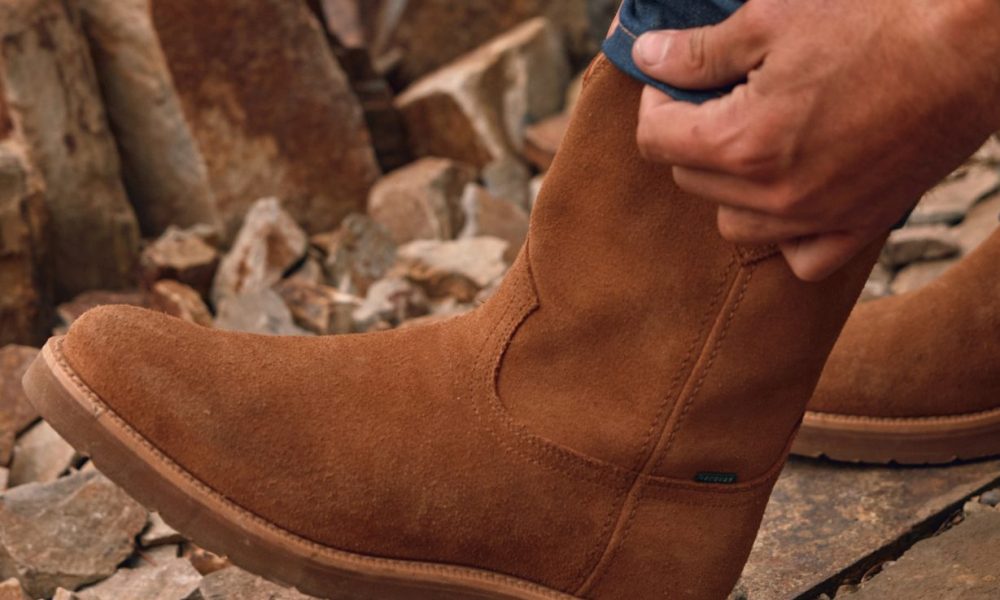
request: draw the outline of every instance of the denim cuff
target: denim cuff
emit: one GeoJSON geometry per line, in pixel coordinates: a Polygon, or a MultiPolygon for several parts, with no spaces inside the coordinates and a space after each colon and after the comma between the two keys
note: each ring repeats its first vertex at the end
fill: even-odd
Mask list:
{"type": "Polygon", "coordinates": [[[724,20],[743,5],[743,0],[625,0],[620,11],[620,22],[613,34],[603,43],[603,50],[610,61],[627,74],[666,93],[677,100],[699,103],[725,94],[735,86],[712,90],[687,90],[676,88],[648,77],[632,61],[632,47],[638,36],[650,30],[671,29],[684,29],[716,24],[724,20]]]}

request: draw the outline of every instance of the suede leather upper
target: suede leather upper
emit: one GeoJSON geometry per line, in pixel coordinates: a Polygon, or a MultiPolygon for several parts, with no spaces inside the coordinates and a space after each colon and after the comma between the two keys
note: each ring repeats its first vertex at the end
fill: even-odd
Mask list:
{"type": "Polygon", "coordinates": [[[811,411],[841,415],[893,418],[917,418],[971,414],[1000,408],[1000,282],[996,269],[1000,262],[1000,231],[996,231],[970,255],[927,286],[914,292],[862,304],[855,309],[833,351],[809,407],[811,411]]]}
{"type": "Polygon", "coordinates": [[[83,381],[140,434],[209,487],[270,522],[316,542],[365,555],[465,565],[511,575],[582,597],[600,599],[668,598],[710,600],[726,597],[742,569],[792,436],[827,354],[875,259],[875,246],[822,285],[798,282],[772,248],[736,248],[718,237],[713,207],[676,189],[668,168],[643,162],[634,143],[640,85],[600,59],[592,69],[571,126],[532,216],[528,243],[494,298],[472,313],[440,323],[375,334],[313,338],[275,338],[208,330],[140,309],[115,307],[93,310],[74,323],[63,345],[66,359],[83,381]],[[699,472],[731,472],[738,482],[730,485],[697,483],[699,472]]]}

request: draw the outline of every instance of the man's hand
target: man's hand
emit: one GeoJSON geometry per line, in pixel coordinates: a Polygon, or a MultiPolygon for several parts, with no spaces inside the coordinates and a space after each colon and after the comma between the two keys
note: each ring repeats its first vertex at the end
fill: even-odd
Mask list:
{"type": "Polygon", "coordinates": [[[1000,0],[751,0],[728,20],[712,27],[680,31],[651,32],[640,37],[634,48],[635,63],[652,77],[681,88],[710,89],[745,80],[732,93],[701,105],[678,102],[647,86],[641,103],[638,143],[646,158],[671,164],[679,187],[719,204],[718,227],[727,240],[744,243],[778,243],[793,272],[804,281],[824,279],[899,220],[921,195],[968,157],[1000,124],[1000,0]]]}

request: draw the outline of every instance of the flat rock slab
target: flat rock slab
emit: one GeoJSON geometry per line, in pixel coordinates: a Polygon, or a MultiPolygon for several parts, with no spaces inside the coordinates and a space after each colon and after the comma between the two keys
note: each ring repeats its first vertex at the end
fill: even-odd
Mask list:
{"type": "Polygon", "coordinates": [[[865,600],[993,600],[1000,596],[1000,554],[997,550],[997,544],[1000,539],[1000,509],[969,512],[962,523],[938,536],[919,542],[896,562],[888,564],[881,573],[860,587],[857,593],[848,595],[850,599],[865,600]]]}
{"type": "Polygon", "coordinates": [[[820,593],[833,591],[844,579],[861,576],[869,567],[895,555],[897,543],[912,533],[937,527],[940,518],[950,515],[969,496],[1000,481],[1000,460],[937,468],[896,468],[846,465],[792,458],[778,483],[765,516],[761,531],[735,596],[752,600],[813,599],[820,593]]]}

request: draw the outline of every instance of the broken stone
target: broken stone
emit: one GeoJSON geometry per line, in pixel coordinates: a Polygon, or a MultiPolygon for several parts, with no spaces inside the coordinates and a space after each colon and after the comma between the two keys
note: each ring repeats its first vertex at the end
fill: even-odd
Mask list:
{"type": "Polygon", "coordinates": [[[306,255],[308,242],[306,234],[282,208],[276,198],[258,200],[250,210],[232,248],[219,265],[212,292],[212,298],[217,304],[226,297],[267,290],[281,279],[285,273],[306,255]]]}
{"type": "Polygon", "coordinates": [[[46,484],[35,483],[14,488],[0,495],[0,575],[17,577],[31,597],[51,597],[59,586],[73,591],[83,585],[103,579],[113,574],[117,565],[132,553],[134,538],[146,525],[146,510],[100,474],[93,472],[74,474],[46,484]]]}
{"type": "Polygon", "coordinates": [[[961,253],[961,248],[956,235],[952,229],[944,225],[926,225],[905,227],[892,232],[880,255],[880,263],[890,269],[898,269],[912,263],[920,261],[936,260],[954,257],[961,253]]]}
{"type": "Polygon", "coordinates": [[[960,502],[1000,478],[1000,460],[941,467],[915,469],[840,464],[793,458],[788,463],[774,490],[755,545],[743,574],[742,587],[750,599],[795,598],[812,598],[817,588],[834,589],[845,580],[858,580],[870,569],[884,560],[884,550],[924,532],[934,532],[943,515],[951,514],[960,502]]]}
{"type": "Polygon", "coordinates": [[[9,479],[9,486],[14,487],[33,482],[44,483],[54,481],[72,465],[76,456],[75,450],[47,423],[43,421],[38,423],[19,437],[15,445],[9,479]]]}
{"type": "Polygon", "coordinates": [[[152,548],[157,546],[180,543],[184,541],[184,537],[167,524],[157,512],[151,512],[149,516],[147,528],[143,531],[140,537],[140,543],[143,548],[152,548]]]}
{"type": "Polygon", "coordinates": [[[507,266],[503,258],[508,246],[506,241],[491,237],[477,237],[444,242],[424,240],[415,241],[401,247],[398,254],[406,269],[407,277],[425,289],[430,297],[452,296],[461,302],[471,302],[480,290],[486,287],[505,273],[507,266]]]}
{"type": "Polygon", "coordinates": [[[992,507],[997,507],[1000,503],[1000,488],[996,489],[990,490],[982,494],[979,499],[980,503],[992,507]]]}
{"type": "Polygon", "coordinates": [[[0,65],[0,88],[28,146],[29,152],[45,185],[45,199],[51,216],[53,257],[56,274],[57,297],[65,298],[89,289],[121,289],[131,282],[138,253],[139,227],[121,181],[119,157],[106,118],[90,55],[69,3],[46,0],[25,0],[0,3],[0,41],[4,49],[4,59],[0,65]]]}
{"type": "Polygon", "coordinates": [[[880,263],[876,263],[862,291],[859,302],[865,302],[879,299],[891,295],[891,284],[893,277],[893,273],[880,263]]]}
{"type": "Polygon", "coordinates": [[[169,226],[162,235],[143,250],[140,261],[143,282],[149,287],[153,282],[165,279],[175,280],[193,288],[200,294],[207,297],[210,293],[212,284],[220,259],[218,251],[196,233],[169,226]]]}
{"type": "Polygon", "coordinates": [[[53,596],[52,600],[79,600],[78,596],[72,592],[63,588],[58,588],[53,596]]]}
{"type": "Polygon", "coordinates": [[[569,79],[569,68],[558,36],[547,20],[540,18],[528,22],[482,46],[477,50],[416,82],[398,98],[397,102],[409,129],[414,152],[418,156],[440,156],[467,162],[481,168],[499,159],[520,155],[524,145],[524,129],[526,125],[556,113],[562,109],[564,91],[569,79]]]}
{"type": "Polygon", "coordinates": [[[0,583],[0,600],[31,600],[22,587],[19,581],[15,578],[11,578],[0,583]]]}
{"type": "Polygon", "coordinates": [[[203,576],[207,576],[213,573],[232,566],[228,558],[217,555],[196,545],[191,544],[188,559],[198,572],[203,576]]]}
{"type": "Polygon", "coordinates": [[[862,584],[852,598],[859,600],[938,600],[949,598],[968,600],[993,600],[1000,588],[1000,552],[996,552],[996,543],[1000,536],[1000,511],[968,513],[963,522],[939,535],[918,542],[899,559],[885,566],[879,574],[862,584]]]}
{"type": "Polygon", "coordinates": [[[391,276],[377,282],[370,287],[362,303],[352,314],[355,332],[364,332],[380,329],[397,325],[410,319],[428,314],[428,298],[422,290],[403,277],[391,276]]]}
{"type": "Polygon", "coordinates": [[[209,309],[199,293],[191,287],[177,281],[166,279],[155,283],[150,291],[149,298],[150,307],[165,313],[202,326],[211,327],[213,320],[209,309]]]}
{"type": "Polygon", "coordinates": [[[324,31],[305,3],[282,0],[174,0],[152,3],[153,22],[186,117],[208,169],[209,180],[228,234],[234,233],[252,200],[266,195],[284,199],[286,210],[312,233],[333,229],[348,213],[363,210],[369,189],[380,174],[362,112],[346,77],[330,51],[324,31]]]}
{"type": "Polygon", "coordinates": [[[576,57],[592,57],[609,27],[608,10],[592,10],[595,3],[576,0],[464,0],[458,3],[451,0],[423,0],[419,2],[401,2],[394,0],[366,0],[359,3],[363,21],[367,22],[372,49],[378,63],[394,65],[393,80],[406,84],[479,47],[482,43],[534,17],[543,16],[553,23],[561,36],[566,38],[576,57]]]}
{"type": "Polygon", "coordinates": [[[187,559],[175,558],[152,565],[147,565],[137,568],[119,570],[111,577],[97,584],[80,591],[76,594],[80,600],[178,600],[186,598],[198,588],[202,578],[187,559]]]}
{"type": "Polygon", "coordinates": [[[960,222],[975,204],[1000,189],[1000,170],[992,167],[973,167],[961,176],[948,179],[927,193],[917,205],[909,220],[909,224],[954,224],[960,222]]]}
{"type": "MultiPolygon", "coordinates": [[[[388,230],[377,222],[363,215],[353,214],[346,217],[339,229],[325,240],[326,266],[330,277],[338,289],[356,291],[363,296],[371,284],[385,275],[394,264],[396,256],[396,244],[388,230]]],[[[429,185],[421,199],[417,199],[419,192],[410,197],[396,189],[397,198],[402,198],[403,205],[409,200],[434,202],[428,198],[439,192],[446,196],[450,193],[445,182],[439,180],[437,185],[429,185]]],[[[382,216],[392,215],[401,216],[401,207],[386,206],[382,216]]],[[[393,192],[383,189],[383,193],[392,196],[393,192]]],[[[382,200],[389,201],[385,195],[381,195],[382,200]]],[[[447,175],[442,174],[442,179],[447,179],[447,175]]]]}
{"type": "Polygon", "coordinates": [[[271,289],[226,296],[217,305],[218,312],[213,325],[219,329],[269,335],[305,335],[309,333],[295,325],[292,313],[280,295],[271,289]]]}
{"type": "Polygon", "coordinates": [[[184,600],[312,600],[312,597],[303,594],[293,589],[283,587],[235,567],[228,567],[214,572],[204,577],[197,591],[184,600]]]}
{"type": "Polygon", "coordinates": [[[171,226],[190,226],[202,223],[218,224],[219,220],[205,162],[186,120],[150,16],[150,0],[75,0],[90,47],[109,120],[121,151],[123,179],[143,230],[148,235],[158,235],[171,226]]]}
{"type": "Polygon", "coordinates": [[[319,335],[350,333],[353,328],[352,314],[361,303],[360,299],[331,287],[313,284],[301,280],[287,279],[276,285],[275,290],[288,306],[296,325],[306,330],[319,335]]]}
{"type": "Polygon", "coordinates": [[[326,274],[323,268],[322,263],[323,253],[314,248],[310,248],[307,256],[300,267],[290,274],[286,279],[300,281],[310,284],[317,285],[323,285],[326,281],[326,274]]]}
{"type": "Polygon", "coordinates": [[[898,272],[891,284],[891,289],[894,294],[902,294],[915,291],[937,279],[958,261],[951,259],[913,263],[898,272]]]}
{"type": "Polygon", "coordinates": [[[532,176],[530,171],[519,159],[512,157],[507,157],[494,161],[483,168],[481,174],[483,185],[490,193],[497,198],[512,202],[523,208],[527,208],[530,204],[530,181],[532,176]]]}
{"type": "Polygon", "coordinates": [[[0,345],[12,343],[31,344],[41,343],[45,338],[52,312],[53,273],[49,248],[50,218],[42,191],[43,184],[32,168],[25,148],[9,121],[0,79],[0,232],[0,256],[4,257],[0,265],[0,341],[0,345]]]}
{"type": "Polygon", "coordinates": [[[110,305],[127,305],[141,307],[148,307],[148,299],[145,293],[138,291],[115,292],[100,290],[95,290],[82,293],[70,301],[59,305],[56,310],[57,314],[64,326],[68,327],[78,318],[87,311],[99,306],[110,305]]]}
{"type": "Polygon", "coordinates": [[[507,264],[513,263],[527,236],[529,225],[529,218],[526,212],[509,201],[498,199],[478,185],[470,184],[463,195],[462,204],[465,215],[465,226],[459,237],[468,238],[491,236],[505,241],[508,245],[503,258],[507,264]]]}
{"type": "Polygon", "coordinates": [[[541,171],[547,171],[550,167],[561,144],[569,124],[569,114],[563,113],[548,118],[528,127],[525,134],[524,157],[541,171]]]}
{"type": "Polygon", "coordinates": [[[988,238],[997,231],[1000,212],[1000,194],[991,197],[981,202],[971,209],[962,223],[955,228],[961,246],[964,254],[969,254],[988,238]]]}
{"type": "Polygon", "coordinates": [[[37,349],[23,346],[10,345],[0,348],[0,466],[9,465],[15,437],[38,419],[38,413],[29,402],[23,390],[21,381],[28,368],[38,353],[37,349]]]}
{"type": "Polygon", "coordinates": [[[393,243],[402,244],[419,239],[453,239],[462,226],[461,218],[460,199],[465,186],[476,178],[475,170],[468,166],[451,160],[438,158],[424,158],[386,176],[376,183],[368,200],[368,215],[388,231],[393,243]]]}

